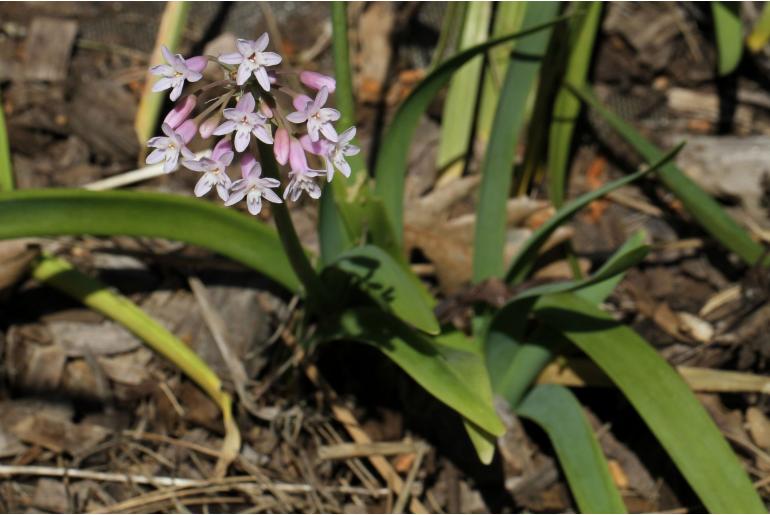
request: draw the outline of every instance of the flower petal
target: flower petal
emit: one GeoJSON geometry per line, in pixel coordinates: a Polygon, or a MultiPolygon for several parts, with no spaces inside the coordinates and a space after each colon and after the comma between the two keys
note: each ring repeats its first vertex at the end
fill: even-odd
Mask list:
{"type": "Polygon", "coordinates": [[[325,137],[331,141],[336,142],[338,138],[336,131],[331,123],[324,123],[320,125],[320,131],[325,137]]]}
{"type": "Polygon", "coordinates": [[[237,52],[233,52],[235,53],[230,53],[222,54],[218,57],[218,61],[224,64],[233,65],[238,65],[244,60],[244,56],[237,52]]]}
{"type": "Polygon", "coordinates": [[[236,133],[234,140],[234,144],[235,148],[238,152],[243,152],[248,146],[250,139],[250,131],[246,130],[242,130],[238,129],[236,133]]]}
{"type": "Polygon", "coordinates": [[[262,205],[261,196],[259,192],[251,189],[247,195],[247,207],[249,212],[253,215],[258,215],[261,210],[262,205]]]}
{"type": "Polygon", "coordinates": [[[273,203],[283,203],[282,199],[271,189],[266,189],[262,191],[262,196],[269,201],[273,203]]]}
{"type": "Polygon", "coordinates": [[[243,85],[248,80],[252,73],[253,69],[253,65],[249,61],[245,60],[240,63],[237,73],[236,82],[237,85],[243,85]]]}
{"type": "Polygon", "coordinates": [[[184,84],[184,81],[180,80],[179,80],[172,90],[170,96],[171,101],[176,101],[181,95],[184,84]]]}
{"type": "Polygon", "coordinates": [[[227,120],[213,130],[212,134],[219,136],[228,134],[232,132],[237,129],[237,124],[231,120],[227,120]]]}
{"type": "Polygon", "coordinates": [[[265,32],[256,40],[252,42],[252,49],[257,52],[261,52],[266,49],[269,43],[269,36],[267,32],[265,32]]]}
{"type": "Polygon", "coordinates": [[[155,75],[170,76],[174,75],[174,69],[170,65],[164,64],[160,64],[150,68],[150,72],[155,75]]]}
{"type": "Polygon", "coordinates": [[[165,159],[165,149],[156,149],[148,155],[145,162],[149,165],[157,164],[165,159]]]}
{"type": "Polygon", "coordinates": [[[306,113],[308,112],[310,106],[312,105],[313,101],[309,96],[303,94],[299,94],[292,98],[292,103],[295,109],[298,111],[306,113]]]}
{"type": "Polygon", "coordinates": [[[279,54],[272,52],[262,52],[260,55],[260,61],[262,65],[267,66],[273,66],[281,63],[282,58],[279,54]]]}
{"type": "Polygon", "coordinates": [[[153,86],[152,89],[153,92],[159,92],[171,88],[173,85],[173,80],[167,77],[163,77],[156,81],[153,86]]]}
{"type": "Polygon", "coordinates": [[[308,118],[304,112],[296,111],[287,115],[286,118],[289,122],[296,124],[304,123],[308,118]]]}
{"type": "Polygon", "coordinates": [[[205,173],[198,181],[195,186],[194,191],[195,196],[200,197],[204,196],[209,192],[216,182],[216,179],[213,174],[209,173],[205,173]]]}
{"type": "Polygon", "coordinates": [[[248,189],[246,188],[235,189],[236,185],[239,181],[236,181],[233,185],[226,201],[225,202],[225,206],[231,206],[239,202],[247,195],[248,189]]]}
{"type": "Polygon", "coordinates": [[[178,168],[178,160],[179,152],[166,152],[166,158],[165,162],[163,166],[163,171],[166,173],[170,173],[174,171],[178,168]]]}
{"type": "Polygon", "coordinates": [[[244,39],[238,39],[236,43],[237,48],[239,53],[244,57],[250,57],[253,53],[253,41],[248,40],[244,39]]]}
{"type": "Polygon", "coordinates": [[[185,63],[188,68],[189,69],[195,72],[202,72],[208,64],[208,58],[205,56],[195,56],[185,60],[185,63]]]}
{"type": "Polygon", "coordinates": [[[240,113],[253,113],[255,108],[256,104],[253,94],[249,92],[241,96],[236,105],[235,110],[240,113]]]}
{"type": "Polygon", "coordinates": [[[262,125],[258,125],[252,131],[256,138],[265,143],[269,145],[273,145],[273,138],[270,132],[269,126],[262,125]]]}
{"type": "Polygon", "coordinates": [[[270,82],[269,77],[265,68],[260,66],[256,69],[255,74],[257,81],[264,91],[269,92],[270,90],[270,82]]]}
{"type": "Polygon", "coordinates": [[[325,104],[328,98],[328,90],[326,87],[322,87],[318,92],[314,100],[312,108],[313,112],[318,112],[325,104]]]}

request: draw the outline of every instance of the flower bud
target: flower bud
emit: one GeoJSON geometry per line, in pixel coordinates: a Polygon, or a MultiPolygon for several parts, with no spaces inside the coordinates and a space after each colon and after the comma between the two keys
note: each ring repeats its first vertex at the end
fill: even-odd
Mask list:
{"type": "Polygon", "coordinates": [[[172,110],[167,114],[163,122],[175,129],[181,125],[189,116],[197,104],[197,97],[193,95],[188,95],[176,103],[172,110]]]}
{"type": "Polygon", "coordinates": [[[186,59],[185,62],[186,66],[191,70],[198,72],[202,72],[208,64],[208,58],[205,56],[196,56],[186,59]]]}
{"type": "Polygon", "coordinates": [[[264,101],[260,101],[259,110],[260,113],[264,116],[269,119],[273,117],[273,112],[269,105],[265,102],[264,101]]]}
{"type": "Polygon", "coordinates": [[[199,131],[202,138],[205,139],[209,138],[218,126],[221,118],[220,115],[215,115],[205,120],[200,126],[199,131]]]}
{"type": "Polygon", "coordinates": [[[319,90],[323,87],[326,87],[330,94],[336,90],[336,80],[332,77],[315,72],[309,71],[302,71],[299,76],[301,82],[306,86],[314,90],[319,90]]]}
{"type": "Polygon", "coordinates": [[[241,159],[240,164],[242,176],[243,179],[247,179],[253,170],[257,162],[256,158],[250,153],[245,153],[241,159]]]}
{"type": "Polygon", "coordinates": [[[305,171],[308,169],[307,158],[300,142],[292,137],[290,142],[289,159],[290,166],[292,171],[305,171]]]}
{"type": "Polygon", "coordinates": [[[189,143],[195,135],[197,128],[196,124],[193,120],[189,119],[182,123],[178,127],[174,129],[176,133],[180,135],[185,144],[189,143]]]}
{"type": "Polygon", "coordinates": [[[279,164],[284,165],[288,162],[290,146],[290,141],[288,131],[283,128],[278,128],[275,134],[274,141],[274,152],[276,160],[279,164]]]}

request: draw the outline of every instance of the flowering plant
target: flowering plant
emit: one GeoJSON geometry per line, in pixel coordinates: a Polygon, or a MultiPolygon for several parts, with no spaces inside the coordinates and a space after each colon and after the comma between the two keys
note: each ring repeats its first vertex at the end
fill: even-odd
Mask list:
{"type": "Polygon", "coordinates": [[[238,39],[236,52],[223,54],[217,57],[195,56],[187,59],[162,47],[166,63],[152,67],[150,72],[161,77],[155,84],[153,92],[170,90],[170,99],[178,101],[165,118],[161,128],[164,136],[153,137],[146,144],[154,149],[145,159],[148,164],[163,163],[164,172],[171,173],[182,167],[201,174],[193,193],[200,198],[214,189],[227,207],[246,199],[249,214],[260,214],[263,199],[273,203],[281,203],[285,200],[298,201],[304,192],[314,200],[321,197],[320,178],[333,179],[336,170],[346,177],[350,176],[351,168],[346,158],[358,154],[359,148],[351,143],[357,130],[352,126],[339,134],[333,123],[340,119],[340,111],[325,105],[337,86],[334,78],[311,71],[303,71],[296,75],[276,71],[275,67],[283,61],[279,54],[267,50],[270,37],[265,33],[254,41],[238,39]],[[262,166],[256,157],[256,141],[272,146],[275,159],[280,165],[288,165],[287,181],[281,198],[274,190],[282,186],[279,177],[262,178],[262,166]],[[185,82],[193,84],[202,80],[204,69],[210,62],[219,67],[224,78],[210,84],[194,86],[187,96],[180,98],[185,82]],[[203,141],[219,137],[208,156],[197,158],[188,146],[197,134],[203,141]],[[241,177],[233,182],[227,170],[235,161],[240,165],[241,177]],[[207,95],[206,103],[202,102],[201,95],[207,95]]]}

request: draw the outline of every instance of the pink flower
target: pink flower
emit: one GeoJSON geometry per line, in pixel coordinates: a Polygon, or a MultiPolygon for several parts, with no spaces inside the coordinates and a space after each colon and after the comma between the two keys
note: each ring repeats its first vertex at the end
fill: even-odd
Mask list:
{"type": "Polygon", "coordinates": [[[163,46],[162,51],[165,59],[168,64],[164,64],[155,66],[150,69],[151,73],[162,76],[153,86],[152,91],[157,92],[171,89],[170,100],[175,101],[180,97],[185,80],[191,82],[196,82],[202,78],[201,72],[206,65],[207,60],[204,56],[195,57],[185,60],[181,54],[174,54],[169,51],[167,47],[163,46]]]}
{"type": "Polygon", "coordinates": [[[235,132],[234,144],[237,151],[242,152],[247,148],[252,134],[258,139],[267,144],[272,144],[273,142],[270,126],[267,123],[267,119],[259,113],[254,112],[256,103],[252,93],[246,93],[240,98],[235,108],[224,109],[223,114],[226,120],[214,130],[213,135],[223,135],[235,132]]]}
{"type": "Polygon", "coordinates": [[[237,46],[238,52],[220,55],[219,60],[222,64],[239,65],[236,80],[237,85],[243,85],[249,78],[253,74],[262,89],[269,92],[271,82],[267,71],[266,66],[273,66],[278,64],[283,60],[279,54],[272,52],[264,52],[269,42],[269,37],[267,33],[263,33],[256,41],[241,39],[237,39],[237,46]]]}
{"type": "Polygon", "coordinates": [[[278,128],[275,135],[274,152],[276,160],[279,164],[284,165],[288,162],[290,145],[289,135],[287,130],[283,128],[278,128]]]}
{"type": "Polygon", "coordinates": [[[261,211],[262,203],[262,198],[274,203],[282,203],[281,198],[272,190],[281,185],[278,180],[271,178],[261,178],[261,166],[251,154],[245,154],[241,161],[242,178],[232,183],[229,197],[225,203],[226,207],[240,202],[245,196],[248,210],[253,215],[257,215],[261,211]]]}
{"type": "Polygon", "coordinates": [[[146,163],[151,165],[163,162],[163,170],[166,174],[175,171],[178,167],[178,161],[180,153],[184,157],[190,159],[194,158],[194,154],[185,145],[192,137],[186,138],[189,131],[189,125],[192,125],[194,135],[194,123],[188,120],[189,124],[182,124],[182,133],[173,129],[169,125],[164,123],[161,128],[165,136],[153,137],[147,142],[148,147],[156,149],[146,157],[146,163]]]}
{"type": "Polygon", "coordinates": [[[288,121],[297,124],[307,122],[307,128],[311,141],[319,141],[319,131],[328,139],[332,141],[337,141],[337,135],[332,123],[340,118],[340,113],[335,109],[323,107],[328,98],[328,89],[324,86],[319,91],[314,100],[310,101],[309,97],[301,95],[294,99],[294,105],[298,110],[290,114],[286,117],[288,121]]]}
{"type": "Polygon", "coordinates": [[[297,201],[304,191],[312,198],[317,200],[321,195],[321,189],[314,179],[323,171],[313,170],[308,167],[306,156],[301,144],[298,140],[292,139],[290,143],[289,160],[291,170],[289,173],[290,181],[283,194],[284,199],[289,199],[293,202],[297,201]]]}
{"type": "Polygon", "coordinates": [[[198,197],[206,195],[215,185],[220,199],[227,201],[229,192],[232,182],[226,172],[226,168],[231,164],[234,156],[230,142],[223,138],[214,148],[211,157],[198,160],[190,159],[185,159],[182,164],[187,168],[192,171],[203,173],[203,175],[198,181],[194,189],[194,194],[198,197]]]}

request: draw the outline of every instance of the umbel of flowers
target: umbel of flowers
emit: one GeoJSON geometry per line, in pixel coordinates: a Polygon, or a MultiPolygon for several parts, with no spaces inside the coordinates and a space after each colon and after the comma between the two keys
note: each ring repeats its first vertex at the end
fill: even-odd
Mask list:
{"type": "Polygon", "coordinates": [[[357,129],[351,127],[339,133],[333,123],[340,119],[340,111],[326,106],[329,95],[335,91],[336,82],[333,78],[311,71],[303,71],[297,75],[279,72],[276,68],[283,60],[278,53],[266,51],[270,39],[266,33],[254,41],[238,39],[236,51],[216,57],[198,56],[187,58],[163,48],[166,63],[152,67],[151,72],[159,77],[152,91],[170,90],[170,98],[177,103],[166,116],[161,127],[163,135],[151,138],[146,145],[154,149],[147,157],[147,164],[163,164],[164,171],[170,173],[182,167],[201,175],[193,192],[199,198],[214,190],[227,207],[246,199],[248,211],[255,215],[261,211],[263,199],[277,204],[285,200],[297,201],[304,192],[314,200],[321,196],[320,179],[332,180],[336,170],[346,177],[352,172],[346,158],[360,152],[351,142],[357,129]],[[281,196],[274,191],[282,186],[279,180],[261,176],[262,168],[254,153],[257,140],[272,147],[277,163],[288,167],[287,182],[281,196]],[[218,63],[225,78],[210,84],[193,86],[187,96],[180,97],[186,82],[197,83],[203,78],[202,73],[208,62],[218,63]],[[208,156],[197,159],[187,146],[196,136],[212,142],[208,156]],[[241,178],[232,180],[227,169],[236,163],[240,166],[241,178]],[[308,154],[312,155],[317,168],[310,168],[308,154]],[[205,103],[198,96],[214,93],[205,103]]]}

